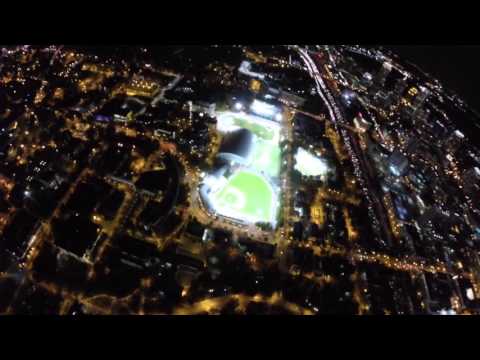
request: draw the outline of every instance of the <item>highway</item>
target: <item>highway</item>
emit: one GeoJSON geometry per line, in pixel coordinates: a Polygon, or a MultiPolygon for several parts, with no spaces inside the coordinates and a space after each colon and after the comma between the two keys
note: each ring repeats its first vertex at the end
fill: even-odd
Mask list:
{"type": "MultiPolygon", "coordinates": [[[[337,132],[341,134],[354,166],[354,172],[366,198],[370,217],[372,221],[372,226],[384,246],[386,240],[390,248],[393,244],[393,236],[387,215],[386,207],[383,201],[383,194],[376,180],[376,171],[362,150],[354,132],[347,132],[344,126],[338,126],[347,124],[342,111],[337,105],[334,97],[324,81],[317,65],[305,49],[296,48],[305,63],[310,74],[315,81],[317,91],[327,107],[331,119],[337,132]]],[[[335,254],[349,258],[352,263],[362,262],[377,263],[393,270],[420,274],[429,273],[436,274],[440,273],[472,279],[474,274],[467,272],[458,272],[448,268],[447,263],[438,262],[434,264],[429,264],[423,259],[413,255],[403,259],[395,257],[390,254],[371,251],[367,252],[357,246],[350,250],[337,248],[330,246],[318,246],[314,244],[309,244],[316,255],[335,254]]],[[[356,291],[356,301],[362,305],[362,311],[368,312],[368,301],[362,298],[362,291],[356,291]]]]}
{"type": "Polygon", "coordinates": [[[342,137],[351,159],[354,167],[354,173],[361,187],[367,203],[369,216],[372,221],[372,227],[379,239],[391,239],[391,234],[384,213],[379,196],[374,193],[372,181],[368,175],[369,174],[365,159],[360,151],[358,144],[352,146],[352,138],[343,125],[348,125],[345,121],[343,114],[325,83],[320,73],[316,64],[306,50],[297,47],[296,49],[305,63],[310,74],[315,81],[317,92],[327,107],[331,119],[336,130],[342,137]],[[380,222],[379,217],[382,219],[380,222]]]}
{"type": "Polygon", "coordinates": [[[277,251],[277,255],[280,267],[283,271],[287,271],[287,249],[291,239],[290,230],[292,226],[292,219],[294,218],[293,207],[293,189],[290,176],[287,175],[292,171],[294,164],[292,145],[293,135],[293,123],[294,113],[292,112],[284,111],[284,124],[282,128],[282,133],[287,147],[282,160],[287,162],[287,171],[282,172],[280,176],[280,181],[283,186],[283,208],[279,210],[283,212],[283,225],[276,231],[277,251]]]}

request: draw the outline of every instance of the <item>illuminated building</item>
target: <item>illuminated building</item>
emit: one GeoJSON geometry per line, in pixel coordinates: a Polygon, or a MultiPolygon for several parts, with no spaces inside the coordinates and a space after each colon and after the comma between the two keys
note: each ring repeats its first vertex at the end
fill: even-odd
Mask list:
{"type": "Polygon", "coordinates": [[[246,61],[242,61],[238,71],[241,73],[250,77],[256,78],[262,80],[266,79],[265,78],[265,75],[257,72],[253,72],[251,68],[252,68],[252,66],[250,62],[246,61]]]}
{"type": "Polygon", "coordinates": [[[465,185],[465,189],[466,189],[468,193],[474,194],[478,194],[480,191],[480,168],[478,167],[473,167],[473,168],[466,170],[463,175],[463,181],[465,185]]]}
{"type": "Polygon", "coordinates": [[[422,107],[425,102],[430,95],[430,91],[426,88],[424,87],[420,87],[420,91],[419,92],[413,99],[411,103],[411,107],[412,107],[414,111],[422,107]]]}
{"type": "MultiPolygon", "coordinates": [[[[288,106],[299,107],[303,105],[305,101],[304,97],[299,96],[287,91],[281,90],[280,90],[278,95],[276,97],[280,102],[288,106]]],[[[271,90],[271,88],[268,89],[271,90]]]]}
{"type": "Polygon", "coordinates": [[[365,120],[362,116],[356,116],[353,121],[356,128],[360,129],[361,132],[365,132],[369,130],[372,126],[372,125],[369,121],[365,120]]]}
{"type": "Polygon", "coordinates": [[[411,87],[408,91],[408,93],[407,91],[408,96],[407,100],[411,101],[418,93],[418,89],[415,87],[411,87]]]}
{"type": "Polygon", "coordinates": [[[255,62],[261,63],[265,63],[267,60],[263,55],[250,51],[246,50],[245,53],[246,57],[250,59],[255,62]]]}
{"type": "Polygon", "coordinates": [[[216,105],[213,101],[212,103],[203,101],[199,101],[195,102],[190,101],[188,102],[189,108],[189,110],[195,112],[208,114],[211,118],[215,116],[216,105]]]}
{"type": "Polygon", "coordinates": [[[313,223],[314,223],[319,226],[323,226],[323,225],[325,221],[325,216],[323,206],[321,204],[313,206],[310,209],[310,215],[313,223]]]}
{"type": "Polygon", "coordinates": [[[402,79],[398,79],[396,83],[395,82],[394,92],[397,98],[400,99],[404,94],[407,87],[408,86],[405,78],[400,78],[402,79]]]}
{"type": "Polygon", "coordinates": [[[375,78],[375,85],[380,87],[384,87],[386,80],[392,69],[392,65],[388,62],[384,62],[380,70],[377,74],[375,78]]]}
{"type": "Polygon", "coordinates": [[[366,88],[370,87],[370,86],[372,83],[373,79],[372,75],[368,72],[367,72],[363,74],[360,80],[360,84],[364,86],[366,88]]]}
{"type": "Polygon", "coordinates": [[[134,77],[130,83],[124,88],[126,95],[131,96],[141,96],[149,98],[153,98],[160,90],[160,88],[158,84],[152,81],[137,77],[134,77]]]}
{"type": "Polygon", "coordinates": [[[465,140],[465,136],[461,131],[457,130],[455,130],[446,140],[446,144],[445,144],[448,150],[452,152],[455,152],[461,147],[465,140]]]}
{"type": "Polygon", "coordinates": [[[250,82],[250,89],[254,92],[258,93],[259,92],[263,89],[263,85],[261,81],[254,79],[253,78],[250,82]]]}
{"type": "Polygon", "coordinates": [[[259,116],[263,117],[269,120],[281,121],[282,118],[281,109],[278,107],[269,103],[255,99],[252,103],[250,107],[250,111],[255,114],[259,116]]]}
{"type": "Polygon", "coordinates": [[[397,150],[393,152],[393,154],[389,157],[388,162],[388,168],[391,174],[395,176],[402,176],[406,174],[409,164],[408,159],[399,151],[397,150]]]}
{"type": "Polygon", "coordinates": [[[108,67],[97,64],[86,63],[82,65],[82,71],[89,71],[94,73],[103,75],[108,76],[112,76],[114,72],[109,68],[108,67]]]}
{"type": "Polygon", "coordinates": [[[309,176],[320,179],[325,180],[325,178],[330,169],[329,169],[328,165],[324,159],[315,156],[309,152],[302,148],[298,148],[297,152],[295,155],[295,169],[305,176],[309,176]]]}

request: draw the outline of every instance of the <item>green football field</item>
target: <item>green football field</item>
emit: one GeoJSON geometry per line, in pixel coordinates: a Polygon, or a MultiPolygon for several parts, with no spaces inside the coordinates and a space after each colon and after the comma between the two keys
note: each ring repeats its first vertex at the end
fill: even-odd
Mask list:
{"type": "Polygon", "coordinates": [[[220,213],[227,216],[239,218],[252,222],[270,222],[273,217],[272,211],[274,211],[274,195],[270,186],[262,177],[247,171],[239,171],[230,178],[226,186],[215,195],[214,199],[216,206],[220,213]]]}
{"type": "Polygon", "coordinates": [[[244,128],[249,130],[260,138],[264,139],[265,140],[272,140],[274,137],[274,131],[262,125],[248,120],[244,118],[236,117],[235,117],[233,121],[234,124],[242,128],[244,128]]]}
{"type": "Polygon", "coordinates": [[[257,136],[254,149],[253,161],[251,165],[257,171],[266,173],[269,177],[276,177],[279,175],[281,158],[281,153],[278,144],[275,140],[275,135],[276,129],[265,125],[261,123],[252,121],[248,118],[244,118],[237,116],[233,119],[233,123],[238,126],[249,130],[257,136]]]}
{"type": "Polygon", "coordinates": [[[261,139],[257,139],[254,149],[252,167],[256,170],[260,172],[265,172],[269,176],[273,178],[278,176],[280,171],[281,156],[281,152],[279,146],[273,142],[265,141],[261,139]]]}
{"type": "Polygon", "coordinates": [[[235,173],[228,179],[226,185],[210,197],[217,212],[222,215],[251,223],[258,222],[275,222],[277,207],[277,197],[267,179],[279,177],[281,161],[281,151],[279,146],[280,128],[279,124],[247,114],[226,112],[219,115],[218,120],[218,127],[220,132],[228,133],[239,128],[249,129],[255,135],[251,162],[235,173]]]}

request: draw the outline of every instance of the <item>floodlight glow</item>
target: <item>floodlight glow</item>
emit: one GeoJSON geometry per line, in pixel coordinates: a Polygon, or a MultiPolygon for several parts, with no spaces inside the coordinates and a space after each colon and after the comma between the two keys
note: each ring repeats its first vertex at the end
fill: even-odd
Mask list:
{"type": "Polygon", "coordinates": [[[393,175],[398,176],[400,175],[400,173],[397,167],[396,167],[392,165],[390,165],[389,168],[390,171],[393,175]]]}
{"type": "Polygon", "coordinates": [[[281,113],[277,113],[275,116],[275,120],[277,121],[281,121],[282,119],[283,118],[281,113]]]}
{"type": "Polygon", "coordinates": [[[255,223],[260,221],[275,224],[275,218],[278,205],[277,194],[269,182],[258,173],[245,170],[241,170],[234,174],[213,192],[213,190],[208,193],[209,200],[215,212],[223,216],[249,223],[255,223]]]}
{"type": "Polygon", "coordinates": [[[241,110],[243,108],[243,104],[239,102],[235,103],[235,106],[234,106],[236,110],[241,110]]]}
{"type": "MultiPolygon", "coordinates": [[[[251,158],[240,168],[235,168],[235,164],[226,164],[232,171],[227,177],[217,174],[207,175],[203,178],[200,193],[212,215],[219,216],[242,223],[268,222],[275,226],[280,204],[278,198],[282,189],[276,187],[270,180],[277,177],[280,170],[281,152],[278,145],[281,126],[274,118],[279,111],[276,107],[258,101],[253,107],[265,105],[274,110],[271,118],[250,113],[232,111],[220,112],[217,119],[217,129],[222,133],[227,133],[242,128],[248,129],[255,134],[255,138],[251,158]]],[[[236,101],[232,105],[232,110],[236,110],[236,101]]],[[[245,110],[245,104],[242,105],[245,110]]]]}
{"type": "Polygon", "coordinates": [[[276,107],[270,104],[261,101],[255,100],[254,100],[250,108],[254,113],[264,116],[270,117],[274,116],[277,111],[276,107]]]}
{"type": "Polygon", "coordinates": [[[363,74],[363,76],[367,81],[371,81],[373,78],[373,76],[369,73],[367,72],[363,74]]]}
{"type": "Polygon", "coordinates": [[[474,292],[473,292],[472,288],[468,288],[466,292],[466,295],[469,300],[473,301],[475,298],[474,292]]]}
{"type": "Polygon", "coordinates": [[[328,171],[328,167],[326,163],[323,159],[316,157],[307,151],[302,148],[299,148],[295,156],[295,169],[299,171],[302,175],[309,176],[321,176],[325,175],[328,171]]]}
{"type": "Polygon", "coordinates": [[[456,315],[456,314],[455,310],[451,309],[445,310],[447,309],[441,309],[439,312],[440,315],[456,315]]]}
{"type": "Polygon", "coordinates": [[[460,138],[464,138],[465,137],[463,133],[458,130],[454,130],[456,131],[454,132],[456,136],[460,138]]]}

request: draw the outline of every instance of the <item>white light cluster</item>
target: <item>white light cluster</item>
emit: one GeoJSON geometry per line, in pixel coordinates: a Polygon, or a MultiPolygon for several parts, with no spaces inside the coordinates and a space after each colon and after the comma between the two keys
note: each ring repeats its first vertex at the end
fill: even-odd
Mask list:
{"type": "Polygon", "coordinates": [[[324,160],[313,155],[304,149],[299,147],[295,156],[295,169],[299,171],[302,175],[309,176],[324,176],[328,171],[328,166],[324,160]]]}
{"type": "Polygon", "coordinates": [[[278,111],[276,107],[272,105],[262,101],[254,100],[250,108],[254,113],[264,116],[271,117],[275,115],[278,111]]]}

